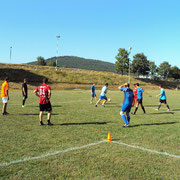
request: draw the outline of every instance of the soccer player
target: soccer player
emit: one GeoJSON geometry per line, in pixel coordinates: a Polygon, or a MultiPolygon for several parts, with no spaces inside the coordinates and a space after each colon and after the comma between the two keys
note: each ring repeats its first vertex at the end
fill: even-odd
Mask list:
{"type": "Polygon", "coordinates": [[[52,108],[51,105],[50,100],[51,94],[51,90],[49,86],[47,85],[48,81],[48,79],[46,78],[43,79],[43,84],[37,87],[35,91],[34,92],[37,97],[39,97],[39,101],[40,113],[39,112],[40,125],[44,125],[43,120],[42,122],[43,112],[45,111],[49,112],[47,114],[47,121],[48,125],[53,125],[50,121],[52,108]]]}
{"type": "Polygon", "coordinates": [[[133,107],[135,103],[136,105],[137,101],[137,88],[135,83],[134,85],[133,93],[134,95],[134,99],[132,105],[133,107]]]}
{"type": "Polygon", "coordinates": [[[134,96],[133,92],[134,91],[130,89],[130,87],[129,83],[125,83],[125,84],[120,86],[119,89],[124,92],[124,99],[123,104],[121,108],[120,114],[122,118],[123,119],[125,124],[124,123],[123,127],[128,127],[130,122],[130,117],[129,113],[130,113],[133,101],[134,96]],[[124,114],[126,111],[126,115],[124,114]]]}
{"type": "Polygon", "coordinates": [[[27,83],[27,79],[24,79],[24,83],[22,85],[22,94],[23,96],[22,107],[24,107],[26,99],[28,98],[28,90],[27,83]]]}
{"type": "Polygon", "coordinates": [[[137,90],[137,101],[135,111],[131,114],[135,115],[138,109],[140,103],[140,105],[145,115],[146,114],[145,107],[144,109],[143,102],[143,92],[149,96],[150,97],[152,96],[150,95],[146,92],[145,93],[144,89],[139,86],[139,83],[136,84],[137,90]]]}
{"type": "Polygon", "coordinates": [[[168,104],[167,105],[167,101],[164,88],[163,89],[162,85],[159,86],[160,90],[160,94],[156,95],[156,97],[160,97],[158,108],[155,110],[159,110],[161,106],[161,103],[164,103],[167,107],[169,112],[170,110],[170,108],[168,104]]]}
{"type": "Polygon", "coordinates": [[[106,95],[108,87],[108,83],[106,83],[104,87],[102,89],[100,96],[100,98],[97,102],[95,106],[96,108],[97,106],[100,102],[102,99],[103,101],[102,105],[104,108],[104,106],[107,101],[107,99],[106,95]]]}
{"type": "Polygon", "coordinates": [[[3,106],[2,111],[2,115],[8,115],[7,110],[6,112],[7,108],[7,104],[9,100],[9,85],[8,81],[9,83],[9,78],[7,77],[6,76],[5,81],[2,85],[1,90],[1,95],[3,106]]]}
{"type": "Polygon", "coordinates": [[[95,84],[96,86],[95,82],[91,87],[91,99],[90,104],[94,103],[93,102],[93,100],[95,97],[97,102],[97,99],[95,91],[95,84]]]}

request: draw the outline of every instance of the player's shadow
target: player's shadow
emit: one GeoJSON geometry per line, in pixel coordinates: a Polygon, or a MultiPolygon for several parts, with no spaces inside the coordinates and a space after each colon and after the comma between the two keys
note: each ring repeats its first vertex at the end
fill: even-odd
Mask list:
{"type": "Polygon", "coordinates": [[[131,128],[132,127],[145,126],[158,125],[166,125],[175,124],[179,122],[166,122],[162,123],[158,123],[146,124],[140,124],[128,126],[131,128]]]}
{"type": "Polygon", "coordinates": [[[98,125],[104,125],[110,122],[82,122],[80,123],[68,123],[56,124],[53,125],[57,125],[64,126],[73,125],[93,125],[91,124],[98,125]]]}
{"type": "Polygon", "coordinates": [[[171,111],[180,111],[180,109],[171,109],[171,111]]]}
{"type": "Polygon", "coordinates": [[[145,105],[145,107],[157,107],[157,105],[145,105]]]}
{"type": "MultiPolygon", "coordinates": [[[[30,116],[34,116],[32,115],[37,116],[40,114],[38,113],[24,113],[22,114],[17,114],[15,115],[25,116],[23,115],[30,116]]],[[[56,113],[52,113],[51,115],[55,115],[53,116],[60,115],[56,113]]],[[[44,113],[45,116],[47,113],[44,113]]]]}
{"type": "Polygon", "coordinates": [[[159,112],[157,113],[148,113],[148,115],[152,115],[161,114],[174,114],[174,112],[159,112]]]}

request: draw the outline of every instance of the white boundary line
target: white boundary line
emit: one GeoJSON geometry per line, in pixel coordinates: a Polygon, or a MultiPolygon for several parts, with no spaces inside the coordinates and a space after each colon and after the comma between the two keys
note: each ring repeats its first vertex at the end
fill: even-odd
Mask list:
{"type": "Polygon", "coordinates": [[[113,143],[126,146],[133,148],[138,149],[149,152],[159,154],[164,155],[175,158],[180,158],[180,156],[167,153],[168,152],[161,152],[154,150],[149,149],[137,146],[131,145],[121,142],[112,141],[113,143]]]}
{"type": "Polygon", "coordinates": [[[93,146],[106,142],[106,140],[102,140],[102,141],[97,142],[81,146],[80,146],[69,148],[65,150],[61,150],[54,152],[43,154],[39,156],[32,157],[22,158],[24,159],[15,160],[8,162],[0,163],[0,167],[9,166],[9,165],[23,162],[31,160],[39,159],[44,158],[46,157],[55,155],[65,153],[70,151],[77,150],[85,148],[92,146],[93,146]]]}
{"type": "MultiPolygon", "coordinates": [[[[93,146],[106,142],[106,140],[102,140],[102,141],[97,142],[81,146],[80,146],[69,148],[65,150],[61,150],[54,152],[43,154],[39,156],[23,158],[24,159],[15,160],[8,162],[0,163],[0,167],[8,166],[14,164],[28,161],[33,160],[44,158],[46,157],[55,155],[65,153],[70,151],[77,150],[93,146]]],[[[161,152],[154,150],[149,149],[137,146],[131,145],[121,142],[112,141],[112,143],[113,143],[125,146],[132,148],[138,149],[149,152],[158,154],[167,156],[175,158],[180,158],[180,156],[167,153],[168,152],[161,152]]]]}

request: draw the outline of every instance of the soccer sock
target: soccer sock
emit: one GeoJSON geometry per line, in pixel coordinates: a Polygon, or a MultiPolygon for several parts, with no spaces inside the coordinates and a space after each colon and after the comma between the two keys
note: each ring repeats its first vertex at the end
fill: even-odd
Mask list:
{"type": "Polygon", "coordinates": [[[160,109],[161,105],[158,105],[158,111],[160,109]]]}
{"type": "Polygon", "coordinates": [[[124,121],[125,124],[128,124],[128,122],[125,115],[123,113],[121,116],[124,121]]]}
{"type": "Polygon", "coordinates": [[[130,122],[130,116],[128,114],[127,117],[128,125],[130,122]]]}
{"type": "Polygon", "coordinates": [[[144,106],[142,106],[142,109],[144,113],[146,113],[145,110],[144,106]]]}
{"type": "Polygon", "coordinates": [[[134,113],[135,115],[138,109],[138,107],[136,107],[134,113]]]}
{"type": "Polygon", "coordinates": [[[167,105],[167,108],[170,109],[169,105],[167,105]]]}
{"type": "Polygon", "coordinates": [[[25,101],[25,100],[23,100],[22,104],[24,107],[25,101]]]}

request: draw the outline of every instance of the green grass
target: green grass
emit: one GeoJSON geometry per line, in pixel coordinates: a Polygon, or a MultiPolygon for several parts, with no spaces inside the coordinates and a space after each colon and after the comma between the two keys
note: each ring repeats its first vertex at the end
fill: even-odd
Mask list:
{"type": "MultiPolygon", "coordinates": [[[[123,122],[119,114],[120,108],[123,98],[123,93],[116,91],[109,91],[108,96],[113,101],[107,104],[105,108],[100,105],[96,108],[89,103],[90,99],[90,92],[82,90],[76,91],[52,91],[52,97],[51,101],[53,108],[52,122],[56,125],[51,127],[47,126],[39,126],[38,112],[39,114],[38,100],[30,90],[27,105],[24,109],[21,106],[21,91],[10,91],[10,101],[8,105],[8,112],[11,114],[7,116],[0,116],[0,163],[7,162],[28,157],[37,156],[48,153],[97,142],[107,138],[108,132],[111,132],[112,139],[117,142],[123,142],[128,144],[168,153],[180,156],[180,135],[179,131],[180,127],[180,111],[179,102],[180,96],[178,91],[167,91],[168,103],[172,111],[169,113],[163,104],[159,112],[154,110],[157,106],[158,100],[155,96],[160,91],[154,91],[148,92],[154,97],[150,98],[144,94],[144,104],[148,115],[143,115],[142,110],[139,108],[136,115],[131,117],[131,127],[127,128],[122,128],[123,122]]],[[[0,179],[180,179],[180,159],[158,154],[148,152],[109,142],[97,145],[35,160],[28,161],[10,165],[5,167],[0,167],[0,179]]],[[[1,102],[0,108],[3,108],[1,102]]],[[[43,119],[46,120],[46,115],[43,119]]]]}

